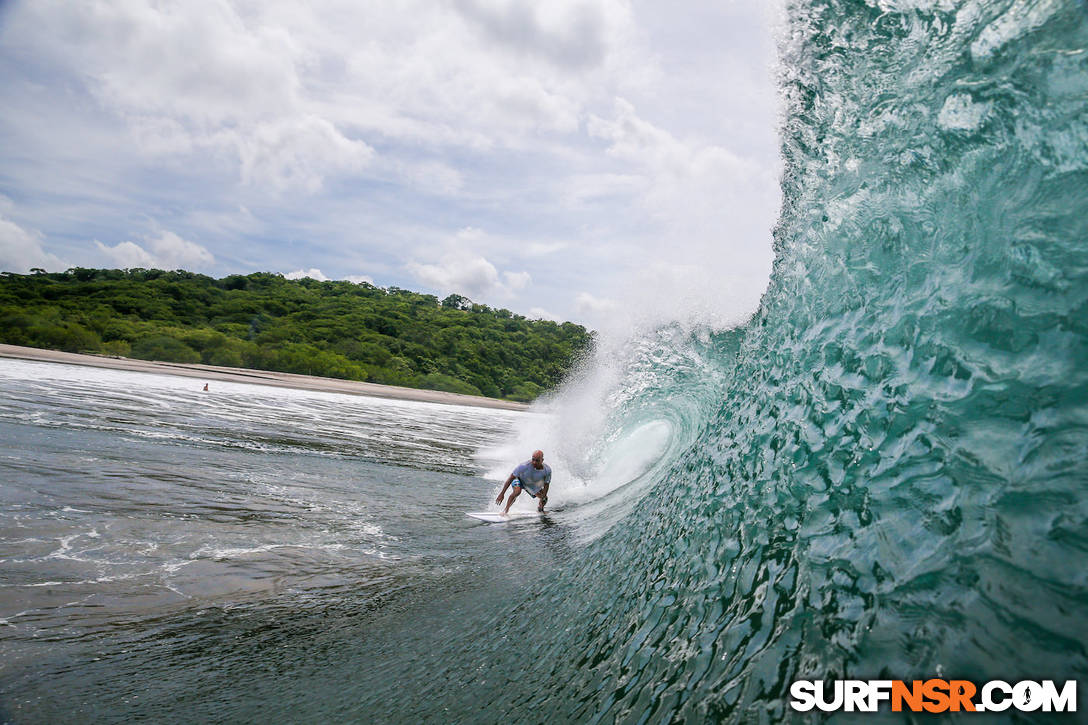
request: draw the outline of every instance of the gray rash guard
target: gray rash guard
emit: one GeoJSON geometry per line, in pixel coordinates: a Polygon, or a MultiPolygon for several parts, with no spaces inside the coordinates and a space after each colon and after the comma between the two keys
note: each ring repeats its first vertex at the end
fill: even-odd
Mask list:
{"type": "Polygon", "coordinates": [[[545,463],[542,469],[537,469],[533,466],[531,461],[526,461],[515,468],[512,473],[515,478],[519,480],[523,489],[534,496],[540,492],[545,484],[550,484],[551,476],[551,468],[545,463]]]}

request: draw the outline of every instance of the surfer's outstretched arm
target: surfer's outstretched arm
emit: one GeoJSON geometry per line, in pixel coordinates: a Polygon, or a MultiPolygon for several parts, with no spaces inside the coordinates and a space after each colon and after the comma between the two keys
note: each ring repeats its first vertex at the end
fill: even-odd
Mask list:
{"type": "Polygon", "coordinates": [[[496,504],[501,504],[503,500],[506,491],[514,479],[515,477],[512,473],[506,480],[499,495],[497,496],[496,500],[496,504]]]}

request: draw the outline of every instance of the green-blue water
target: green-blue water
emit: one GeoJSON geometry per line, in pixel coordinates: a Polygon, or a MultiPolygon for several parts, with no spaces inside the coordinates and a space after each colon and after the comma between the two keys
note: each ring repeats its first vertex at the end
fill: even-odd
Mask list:
{"type": "Polygon", "coordinates": [[[775,237],[777,264],[756,318],[734,332],[685,338],[682,331],[642,340],[626,379],[638,392],[617,396],[627,428],[651,418],[671,420],[680,444],[629,516],[509,604],[535,617],[483,616],[462,633],[428,639],[427,655],[414,654],[365,704],[388,717],[587,722],[772,721],[794,717],[785,700],[794,679],[955,677],[976,680],[1046,678],[1086,682],[1088,630],[1088,15],[1084,2],[887,2],[793,3],[782,47],[784,206],[775,237]]]}
{"type": "MultiPolygon", "coordinates": [[[[1088,8],[1076,0],[875,1],[792,3],[782,41],[784,192],[773,277],[756,317],[734,331],[659,329],[610,348],[607,365],[591,362],[541,420],[465,413],[452,424],[437,416],[305,403],[313,425],[298,426],[285,415],[207,413],[216,439],[184,442],[185,421],[165,423],[171,450],[141,440],[137,480],[156,480],[158,493],[119,520],[123,538],[84,524],[117,547],[104,552],[82,539],[42,547],[41,560],[61,563],[76,544],[104,579],[144,555],[148,588],[111,589],[66,621],[66,598],[7,619],[4,650],[19,656],[0,671],[3,716],[22,723],[52,720],[462,722],[767,722],[811,719],[789,711],[785,695],[794,679],[877,678],[1052,679],[1088,682],[1088,8]],[[466,525],[459,512],[488,505],[497,467],[538,439],[557,466],[556,513],[543,521],[499,527],[466,525]],[[215,490],[201,465],[169,478],[197,450],[210,471],[241,466],[251,477],[215,490]],[[508,427],[522,428],[524,441],[502,449],[508,427]],[[180,584],[164,561],[193,569],[180,584]],[[179,511],[193,515],[184,528],[164,522],[179,511]],[[194,503],[219,494],[224,511],[194,503]],[[214,551],[197,546],[201,532],[218,544],[214,551]],[[336,422],[344,431],[310,435],[336,422]]],[[[5,419],[6,439],[17,442],[3,468],[20,483],[4,493],[21,526],[81,516],[78,493],[43,503],[53,476],[75,491],[92,484],[62,457],[104,431],[72,432],[82,416],[34,419],[51,393],[25,394],[5,419]],[[55,471],[32,457],[48,449],[55,471]]],[[[1045,722],[1043,713],[1003,714],[1000,719],[1045,722]]],[[[87,393],[86,409],[109,404],[101,390],[87,393]]],[[[133,430],[132,411],[116,416],[124,436],[133,430]]]]}

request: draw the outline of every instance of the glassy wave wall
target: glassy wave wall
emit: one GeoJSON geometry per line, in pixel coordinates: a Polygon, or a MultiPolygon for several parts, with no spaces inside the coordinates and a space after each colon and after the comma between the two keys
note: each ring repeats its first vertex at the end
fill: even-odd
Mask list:
{"type": "Polygon", "coordinates": [[[851,678],[1081,679],[1088,673],[1088,271],[1088,23],[1085,3],[1072,0],[980,2],[872,0],[792,4],[782,42],[784,198],[771,285],[756,316],[741,328],[707,337],[664,338],[723,374],[720,386],[661,371],[625,400],[618,431],[645,425],[640,409],[664,419],[670,399],[683,401],[684,446],[674,447],[628,515],[494,615],[453,636],[445,631],[435,652],[419,653],[396,679],[400,695],[369,700],[370,711],[450,720],[631,722],[774,721],[794,717],[786,698],[792,680],[851,678]]]}

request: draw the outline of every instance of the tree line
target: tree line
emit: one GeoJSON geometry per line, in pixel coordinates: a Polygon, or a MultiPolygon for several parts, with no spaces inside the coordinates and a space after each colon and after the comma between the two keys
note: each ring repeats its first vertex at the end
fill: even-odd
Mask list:
{"type": "Polygon", "coordinates": [[[0,274],[0,343],[182,363],[195,363],[305,374],[526,401],[557,385],[572,364],[592,343],[592,334],[578,324],[528,319],[504,309],[494,309],[455,294],[443,299],[402,289],[342,281],[290,280],[272,272],[216,278],[181,270],[72,268],[62,273],[0,274]]]}

